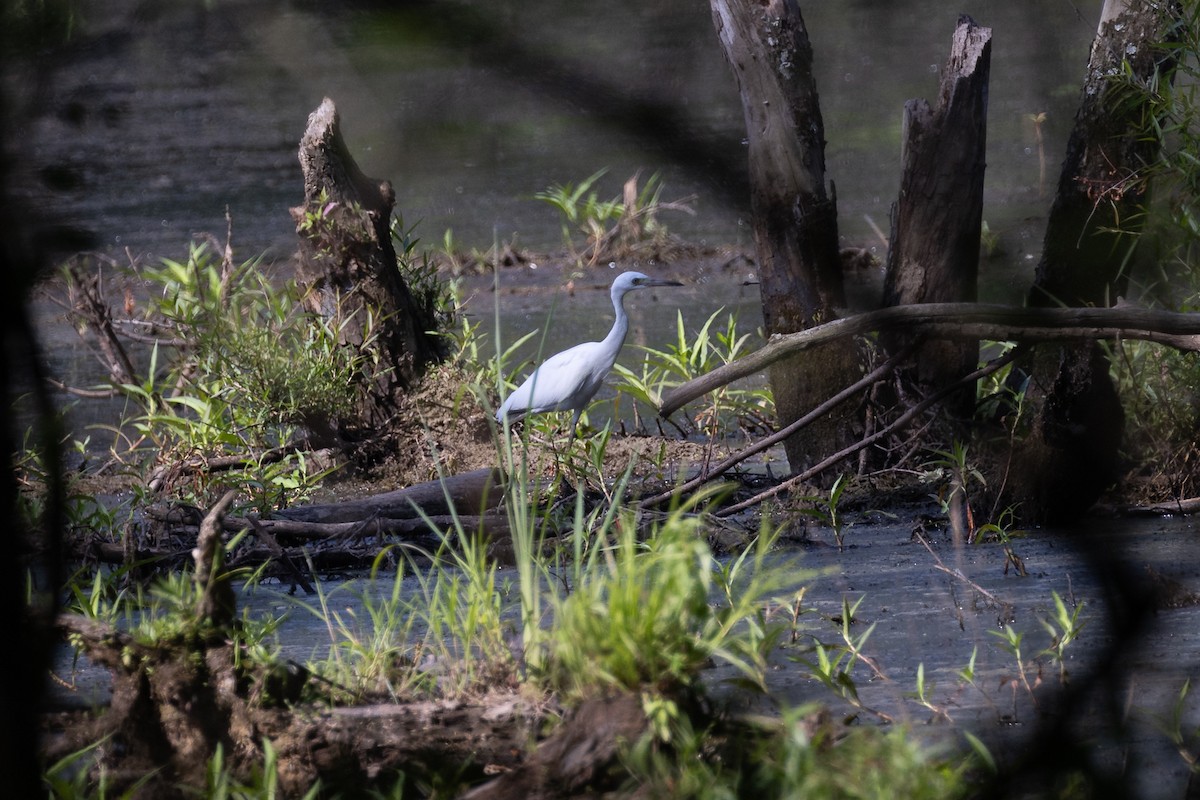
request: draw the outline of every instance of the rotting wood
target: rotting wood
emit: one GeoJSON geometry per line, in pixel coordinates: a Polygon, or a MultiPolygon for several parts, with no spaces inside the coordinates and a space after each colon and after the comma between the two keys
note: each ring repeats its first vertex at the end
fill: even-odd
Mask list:
{"type": "MultiPolygon", "coordinates": [[[[814,56],[799,4],[794,0],[758,3],[741,0],[710,0],[716,35],[736,82],[745,121],[752,221],[765,328],[769,334],[788,334],[835,318],[834,307],[844,305],[845,294],[837,230],[836,196],[826,185],[824,128],[813,70],[814,56]]],[[[769,376],[778,417],[785,426],[853,378],[859,359],[852,342],[845,342],[846,350],[811,353],[772,366],[769,376]]],[[[826,451],[842,446],[854,425],[848,411],[840,410],[800,437],[790,437],[785,444],[790,468],[798,472],[826,451]]]]}
{"type": "Polygon", "coordinates": [[[518,768],[541,729],[561,712],[551,703],[524,693],[496,692],[469,700],[441,699],[332,708],[308,705],[284,708],[254,701],[270,674],[240,681],[233,650],[219,635],[206,642],[190,641],[202,658],[192,657],[175,642],[158,646],[138,642],[129,634],[99,620],[64,613],[58,620],[59,630],[78,644],[93,663],[108,668],[113,676],[113,702],[99,717],[92,713],[45,747],[48,759],[60,758],[109,735],[118,746],[105,749],[110,787],[127,787],[148,773],[155,773],[147,789],[153,797],[183,782],[196,784],[218,744],[225,748],[226,762],[236,775],[246,777],[262,763],[261,741],[268,738],[277,752],[282,796],[302,796],[318,780],[335,778],[339,788],[378,786],[378,776],[404,773],[417,780],[454,772],[464,781],[479,783],[489,775],[518,768]],[[188,713],[172,708],[172,702],[187,704],[188,713]]]}
{"type": "Polygon", "coordinates": [[[613,781],[604,781],[605,772],[615,765],[621,748],[637,741],[649,727],[640,696],[629,694],[587,699],[567,716],[563,724],[517,767],[463,795],[463,800],[547,800],[571,797],[619,788],[613,781]]]}
{"type": "Polygon", "coordinates": [[[200,526],[193,554],[195,567],[194,578],[202,593],[198,611],[201,618],[208,619],[214,626],[225,627],[233,624],[236,613],[236,602],[231,584],[220,574],[224,550],[221,546],[221,536],[224,517],[238,494],[236,490],[228,490],[206,515],[200,526]]]}
{"type": "Polygon", "coordinates": [[[390,182],[367,178],[357,164],[342,137],[339,116],[332,100],[326,97],[310,117],[298,151],[304,179],[304,204],[291,210],[302,243],[296,270],[301,283],[312,290],[306,299],[312,311],[330,320],[343,343],[357,349],[369,347],[375,357],[367,360],[367,377],[353,424],[346,420],[309,420],[305,423],[313,437],[336,443],[345,438],[368,438],[388,429],[398,407],[399,399],[431,363],[440,358],[443,346],[431,332],[437,329],[436,311],[416,296],[404,280],[392,241],[391,220],[396,197],[390,182]]]}
{"type": "Polygon", "coordinates": [[[1109,308],[1034,308],[985,304],[932,303],[886,308],[833,321],[805,331],[774,337],[761,349],[672,389],[664,395],[659,414],[667,416],[698,397],[763,369],[772,363],[797,351],[821,345],[842,338],[901,328],[915,328],[928,337],[1005,341],[1092,340],[1114,338],[1145,340],[1188,351],[1200,351],[1200,314],[1164,311],[1128,306],[1109,308]]]}
{"type": "MultiPolygon", "coordinates": [[[[905,103],[902,133],[902,171],[898,199],[893,208],[883,296],[884,306],[937,302],[975,302],[983,206],[988,85],[990,69],[991,29],[978,26],[969,16],[962,15],[954,32],[950,55],[942,73],[936,106],[920,98],[905,103]]],[[[923,386],[939,386],[974,369],[978,354],[970,345],[941,341],[930,342],[920,348],[908,372],[923,386]]],[[[956,412],[967,413],[974,396],[966,390],[953,400],[956,412]]]]}
{"type": "Polygon", "coordinates": [[[412,519],[424,514],[432,516],[450,514],[452,509],[461,514],[473,515],[494,507],[504,498],[502,471],[489,467],[445,477],[377,495],[329,504],[318,504],[288,508],[275,513],[280,518],[295,521],[329,523],[359,521],[376,517],[395,519],[412,519]]]}
{"type": "MultiPolygon", "coordinates": [[[[1155,0],[1106,0],[1087,66],[1083,90],[1047,222],[1042,251],[1028,301],[1033,306],[1106,306],[1125,296],[1138,261],[1137,248],[1150,190],[1146,167],[1156,161],[1162,140],[1150,110],[1151,86],[1170,86],[1174,77],[1182,4],[1155,0]]],[[[1039,350],[1024,370],[1028,375],[1025,403],[1033,435],[1023,438],[1014,456],[1013,493],[1027,519],[1045,522],[1070,522],[1092,505],[1118,474],[1124,415],[1110,371],[1107,355],[1094,343],[1057,351],[1039,350]]]]}

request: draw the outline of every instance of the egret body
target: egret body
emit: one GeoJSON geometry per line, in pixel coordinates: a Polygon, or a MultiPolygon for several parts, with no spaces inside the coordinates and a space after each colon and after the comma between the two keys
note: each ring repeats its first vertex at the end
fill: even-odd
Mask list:
{"type": "Polygon", "coordinates": [[[504,401],[496,415],[498,421],[518,419],[528,414],[554,411],[573,410],[571,433],[573,437],[580,416],[611,370],[624,343],[629,323],[623,304],[625,294],[635,289],[664,286],[682,286],[680,282],[653,278],[633,271],[621,273],[613,282],[610,293],[616,316],[612,329],[602,341],[583,343],[549,357],[504,401]]]}

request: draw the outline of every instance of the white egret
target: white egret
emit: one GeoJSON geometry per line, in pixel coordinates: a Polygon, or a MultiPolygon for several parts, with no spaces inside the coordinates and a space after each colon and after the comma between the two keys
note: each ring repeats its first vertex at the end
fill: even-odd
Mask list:
{"type": "Polygon", "coordinates": [[[580,416],[611,370],[624,343],[629,323],[623,304],[625,293],[641,288],[684,285],[676,281],[652,278],[639,272],[623,272],[613,282],[610,293],[616,316],[612,329],[602,341],[583,343],[549,357],[515,390],[507,398],[496,413],[497,421],[518,419],[528,414],[554,411],[573,410],[570,433],[573,438],[580,416]]]}

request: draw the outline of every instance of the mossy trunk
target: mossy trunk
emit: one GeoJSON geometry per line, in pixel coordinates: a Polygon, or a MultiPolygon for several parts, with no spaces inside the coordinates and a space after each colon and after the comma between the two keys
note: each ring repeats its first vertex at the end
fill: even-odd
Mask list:
{"type": "Polygon", "coordinates": [[[429,333],[438,325],[432,309],[417,300],[401,273],[390,231],[395,194],[390,182],[364,176],[341,136],[339,117],[332,101],[326,98],[310,116],[298,153],[304,177],[304,204],[291,210],[301,241],[297,270],[301,282],[309,289],[308,307],[334,324],[345,345],[369,352],[364,364],[357,421],[341,421],[337,435],[360,438],[385,430],[393,420],[400,398],[439,355],[436,338],[429,333]]]}
{"type": "MultiPolygon", "coordinates": [[[[1169,43],[1176,33],[1181,6],[1145,0],[1107,0],[1091,53],[1080,106],[1075,121],[1046,230],[1043,252],[1028,301],[1033,306],[1112,306],[1127,290],[1149,186],[1138,172],[1156,159],[1160,146],[1146,113],[1147,95],[1133,87],[1171,81],[1175,65],[1169,43]],[[1116,80],[1127,69],[1132,81],[1116,80]]],[[[1016,453],[1012,490],[1027,520],[1071,522],[1089,508],[1116,477],[1124,415],[1108,372],[1109,364],[1096,343],[1040,350],[1032,361],[1025,406],[1033,421],[1031,429],[1016,453]]]]}

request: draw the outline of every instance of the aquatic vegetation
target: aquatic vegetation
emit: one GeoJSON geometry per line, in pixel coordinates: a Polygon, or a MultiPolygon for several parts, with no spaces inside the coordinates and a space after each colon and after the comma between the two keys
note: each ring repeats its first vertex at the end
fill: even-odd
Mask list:
{"type": "MultiPolygon", "coordinates": [[[[655,413],[660,405],[663,393],[725,364],[731,363],[749,352],[751,335],[739,330],[736,314],[726,313],[723,326],[718,324],[724,309],[715,310],[694,334],[689,334],[681,311],[677,312],[675,338],[661,347],[638,346],[646,355],[636,371],[618,363],[613,369],[619,379],[617,389],[655,413]]],[[[731,436],[739,432],[759,432],[768,428],[774,416],[773,397],[768,387],[735,386],[719,387],[688,410],[683,425],[675,424],[682,434],[699,433],[708,437],[731,436]]],[[[642,428],[637,407],[635,403],[636,426],[642,428]]]]}
{"type": "Polygon", "coordinates": [[[593,265],[606,258],[627,256],[641,249],[663,248],[669,244],[669,232],[657,215],[668,210],[692,213],[690,198],[669,202],[661,201],[662,184],[657,173],[651,176],[639,190],[637,174],[626,180],[622,196],[605,200],[601,199],[595,185],[608,171],[603,168],[577,183],[554,184],[534,197],[551,205],[561,213],[563,242],[578,266],[593,265]],[[586,236],[586,244],[582,251],[576,249],[573,238],[577,232],[586,236]]]}

